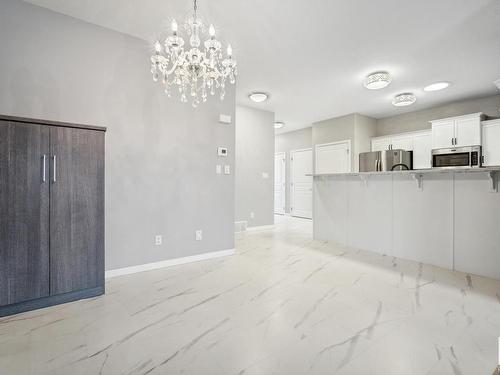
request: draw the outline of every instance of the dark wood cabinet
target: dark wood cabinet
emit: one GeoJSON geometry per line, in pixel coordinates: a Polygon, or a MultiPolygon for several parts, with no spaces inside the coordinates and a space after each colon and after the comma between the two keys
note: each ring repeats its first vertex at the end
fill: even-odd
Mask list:
{"type": "Polygon", "coordinates": [[[70,128],[55,127],[51,129],[51,191],[50,214],[51,223],[50,228],[50,286],[51,294],[67,293],[71,291],[92,288],[102,285],[104,281],[104,170],[104,133],[94,131],[70,128]]]}
{"type": "Polygon", "coordinates": [[[27,124],[17,124],[7,121],[0,121],[0,306],[12,304],[43,297],[49,295],[49,184],[48,177],[49,127],[27,124]]]}
{"type": "Polygon", "coordinates": [[[104,289],[104,128],[29,119],[0,116],[0,316],[102,294],[104,289]]]}

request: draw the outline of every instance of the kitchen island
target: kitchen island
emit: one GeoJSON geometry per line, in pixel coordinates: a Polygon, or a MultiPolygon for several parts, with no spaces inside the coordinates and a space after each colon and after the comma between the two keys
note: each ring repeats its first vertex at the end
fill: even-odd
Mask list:
{"type": "Polygon", "coordinates": [[[315,239],[333,241],[349,247],[371,251],[390,256],[413,260],[446,268],[500,279],[500,195],[498,187],[500,168],[474,168],[470,169],[439,170],[435,169],[386,172],[372,172],[313,175],[313,227],[315,239]]]}

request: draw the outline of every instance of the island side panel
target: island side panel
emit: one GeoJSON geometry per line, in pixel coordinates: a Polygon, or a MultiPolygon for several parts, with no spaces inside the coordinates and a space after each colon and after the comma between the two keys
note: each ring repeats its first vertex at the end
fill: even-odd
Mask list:
{"type": "Polygon", "coordinates": [[[451,269],[453,268],[453,173],[440,173],[438,174],[426,174],[423,179],[422,189],[418,188],[417,182],[412,176],[400,174],[393,176],[393,236],[394,256],[451,269]]]}
{"type": "Polygon", "coordinates": [[[314,177],[314,190],[313,199],[314,203],[313,210],[313,235],[315,239],[333,241],[342,245],[347,245],[347,232],[346,228],[348,204],[347,197],[347,185],[345,176],[331,176],[327,177],[314,177]]]}
{"type": "MultiPolygon", "coordinates": [[[[500,223],[499,219],[500,209],[500,192],[490,192],[491,184],[488,173],[456,173],[455,178],[455,227],[454,231],[455,255],[455,269],[461,271],[500,279],[500,223]]],[[[498,172],[495,178],[499,179],[498,172]]]]}
{"type": "Polygon", "coordinates": [[[393,219],[392,206],[392,175],[385,174],[383,175],[367,175],[361,176],[357,175],[347,176],[348,205],[347,226],[347,243],[351,248],[366,250],[375,252],[379,254],[392,255],[392,223],[393,219]]]}

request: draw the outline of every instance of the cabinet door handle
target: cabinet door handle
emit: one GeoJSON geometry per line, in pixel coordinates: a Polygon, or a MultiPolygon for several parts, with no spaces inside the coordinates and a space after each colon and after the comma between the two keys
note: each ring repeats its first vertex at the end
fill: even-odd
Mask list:
{"type": "Polygon", "coordinates": [[[455,145],[457,145],[457,138],[455,136],[455,145]]]}
{"type": "Polygon", "coordinates": [[[56,155],[53,155],[53,182],[56,182],[57,180],[57,160],[56,155]]]}
{"type": "Polygon", "coordinates": [[[42,158],[43,159],[42,164],[43,162],[42,169],[42,182],[46,182],[46,154],[44,154],[42,158]]]}

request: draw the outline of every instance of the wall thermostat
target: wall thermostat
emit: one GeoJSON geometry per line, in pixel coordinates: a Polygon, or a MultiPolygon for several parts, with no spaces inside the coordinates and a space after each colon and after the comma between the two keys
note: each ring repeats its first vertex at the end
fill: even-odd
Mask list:
{"type": "Polygon", "coordinates": [[[225,124],[231,124],[231,117],[230,115],[220,114],[219,118],[219,122],[225,124]]]}
{"type": "Polygon", "coordinates": [[[224,157],[228,155],[228,151],[227,148],[222,147],[218,147],[218,156],[224,156],[224,157]]]}

